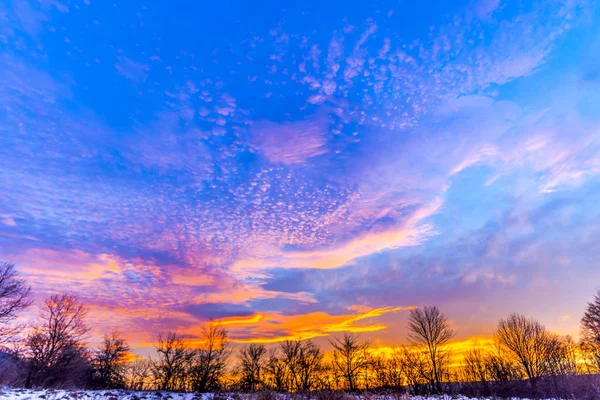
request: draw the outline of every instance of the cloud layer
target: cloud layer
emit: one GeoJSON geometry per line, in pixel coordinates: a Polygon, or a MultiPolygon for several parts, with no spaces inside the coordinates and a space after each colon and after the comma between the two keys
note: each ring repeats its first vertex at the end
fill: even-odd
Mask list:
{"type": "Polygon", "coordinates": [[[131,4],[104,5],[20,0],[1,7],[0,105],[0,258],[15,262],[31,282],[39,299],[57,291],[74,291],[90,304],[95,328],[117,323],[133,330],[138,343],[148,343],[160,330],[175,329],[192,334],[209,318],[222,319],[237,342],[277,342],[291,337],[322,338],[347,330],[364,333],[385,347],[402,340],[406,308],[435,303],[447,311],[462,338],[489,334],[494,321],[515,310],[539,317],[554,329],[574,334],[579,313],[594,288],[594,261],[598,257],[600,168],[600,80],[598,70],[598,5],[592,1],[534,0],[526,9],[514,1],[455,2],[436,12],[414,5],[383,4],[372,9],[337,7],[324,24],[306,16],[324,11],[315,3],[302,12],[273,9],[273,20],[259,22],[247,4],[225,10],[222,5],[197,5],[183,13],[157,0],[141,8],[131,4]],[[166,13],[173,17],[163,24],[155,16],[166,13]],[[207,20],[192,20],[197,13],[207,20]]]}

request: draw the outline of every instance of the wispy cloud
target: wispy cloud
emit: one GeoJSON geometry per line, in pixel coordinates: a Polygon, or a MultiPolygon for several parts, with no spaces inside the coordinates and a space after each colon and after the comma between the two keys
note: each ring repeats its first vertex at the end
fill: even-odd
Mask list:
{"type": "Polygon", "coordinates": [[[307,161],[311,158],[327,153],[326,142],[329,128],[329,124],[325,118],[321,117],[315,117],[305,121],[276,123],[265,121],[254,124],[252,128],[252,142],[257,149],[270,163],[295,164],[302,163],[307,161]]]}
{"type": "Polygon", "coordinates": [[[137,62],[129,58],[124,56],[120,56],[117,63],[115,63],[115,67],[118,72],[126,78],[136,83],[142,83],[146,81],[148,72],[150,68],[149,65],[137,62]]]}
{"type": "MultiPolygon", "coordinates": [[[[353,314],[339,315],[331,315],[321,312],[299,315],[283,315],[271,313],[265,314],[258,314],[241,319],[235,317],[219,320],[225,325],[232,335],[234,343],[274,343],[289,340],[308,339],[326,336],[341,332],[373,332],[387,328],[382,324],[368,321],[384,314],[411,309],[411,307],[383,307],[381,308],[364,310],[353,314]]],[[[194,334],[192,329],[189,333],[194,334]]]]}

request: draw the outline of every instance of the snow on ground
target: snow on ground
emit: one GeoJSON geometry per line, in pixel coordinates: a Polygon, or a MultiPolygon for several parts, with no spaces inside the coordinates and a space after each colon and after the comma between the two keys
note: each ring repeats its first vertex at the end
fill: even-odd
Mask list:
{"type": "MultiPolygon", "coordinates": [[[[201,394],[156,391],[135,391],[113,390],[58,390],[48,389],[38,390],[11,388],[2,388],[0,391],[0,399],[23,400],[99,400],[103,399],[110,400],[260,400],[262,396],[256,394],[252,395],[248,394],[231,393],[223,394],[216,396],[212,394],[201,394]]],[[[447,395],[426,397],[418,396],[356,396],[348,395],[348,400],[467,400],[471,400],[463,396],[452,397],[447,395]]],[[[276,396],[278,400],[293,400],[298,396],[281,394],[276,396]]],[[[491,400],[489,399],[480,398],[476,400],[491,400]]],[[[528,400],[528,399],[514,399],[513,400],[528,400]]],[[[266,396],[267,399],[271,397],[266,396]]]]}

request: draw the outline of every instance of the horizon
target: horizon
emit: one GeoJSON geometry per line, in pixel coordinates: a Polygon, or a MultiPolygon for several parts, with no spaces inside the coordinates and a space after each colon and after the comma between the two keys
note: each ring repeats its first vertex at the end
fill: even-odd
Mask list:
{"type": "MultiPolygon", "coordinates": [[[[277,343],[287,339],[314,339],[319,345],[344,332],[355,332],[381,350],[405,343],[408,309],[432,305],[440,308],[456,332],[455,347],[490,338],[499,320],[515,312],[538,319],[552,332],[578,337],[580,317],[600,286],[600,82],[600,3],[592,0],[505,0],[433,1],[426,4],[386,1],[371,3],[311,0],[296,4],[268,1],[253,4],[237,1],[208,4],[187,2],[176,7],[160,0],[138,4],[89,0],[14,0],[0,5],[0,261],[11,262],[32,287],[37,306],[54,293],[72,292],[88,307],[93,342],[114,327],[124,333],[134,349],[144,353],[160,332],[175,331],[194,339],[209,318],[221,322],[235,343],[277,343]]],[[[35,322],[36,306],[26,311],[25,322],[35,322]]]]}

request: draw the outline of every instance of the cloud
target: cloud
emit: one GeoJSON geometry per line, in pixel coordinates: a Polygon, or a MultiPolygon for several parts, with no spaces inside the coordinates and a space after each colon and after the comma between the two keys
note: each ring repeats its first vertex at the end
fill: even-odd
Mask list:
{"type": "Polygon", "coordinates": [[[206,275],[202,271],[185,269],[175,265],[161,266],[137,261],[126,261],[116,256],[107,254],[93,255],[77,250],[31,249],[24,253],[6,256],[15,262],[25,277],[34,283],[33,288],[39,301],[51,294],[62,291],[75,293],[93,310],[91,322],[95,330],[105,325],[111,325],[112,314],[118,314],[120,320],[137,330],[148,329],[149,324],[162,324],[162,320],[169,318],[170,323],[175,322],[182,326],[201,323],[209,318],[218,318],[232,312],[236,315],[243,315],[253,301],[264,299],[290,299],[302,303],[314,302],[312,296],[306,292],[287,293],[263,289],[260,285],[236,282],[224,276],[206,275]]]}
{"type": "Polygon", "coordinates": [[[122,75],[126,78],[136,83],[142,83],[146,81],[148,72],[151,69],[148,65],[141,63],[135,61],[127,57],[123,56],[119,56],[118,61],[115,65],[116,70],[122,75]]]}
{"type": "MultiPolygon", "coordinates": [[[[401,332],[402,313],[393,313],[387,304],[446,304],[460,328],[480,334],[491,321],[510,307],[518,310],[521,290],[534,305],[540,291],[555,293],[561,315],[575,313],[567,295],[576,283],[587,289],[584,279],[597,255],[599,162],[596,64],[586,55],[598,53],[591,44],[577,42],[595,29],[582,15],[596,16],[593,2],[533,1],[526,13],[512,1],[481,1],[450,16],[440,15],[434,26],[397,35],[396,28],[384,18],[344,20],[336,27],[307,28],[305,24],[283,23],[268,36],[255,35],[213,53],[192,43],[181,43],[176,52],[157,48],[153,39],[133,42],[129,24],[97,25],[75,7],[59,18],[67,32],[75,24],[93,27],[94,33],[82,30],[82,40],[61,41],[45,22],[53,21],[58,4],[18,3],[2,11],[8,25],[0,38],[8,47],[0,60],[0,121],[0,204],[0,248],[31,279],[41,297],[62,289],[79,292],[92,306],[94,327],[114,320],[148,337],[164,328],[193,331],[208,317],[222,318],[242,341],[325,336],[345,329],[386,336],[385,326],[401,332]],[[115,32],[102,31],[116,27],[120,43],[111,43],[115,32]],[[138,49],[126,57],[117,48],[138,49]],[[124,77],[134,85],[113,85],[124,77]],[[142,60],[153,59],[152,74],[142,60]],[[98,47],[85,47],[92,36],[98,47]]],[[[159,32],[155,21],[147,21],[141,32],[159,32]]],[[[168,25],[174,35],[187,27],[168,25]]]]}
{"type": "Polygon", "coordinates": [[[241,260],[230,266],[230,271],[236,276],[244,278],[255,276],[262,277],[261,271],[277,268],[304,269],[329,269],[342,267],[359,258],[383,251],[408,246],[416,246],[432,234],[431,227],[423,223],[423,220],[429,217],[436,212],[440,205],[439,198],[431,204],[414,212],[406,221],[405,225],[384,231],[366,233],[361,237],[357,237],[338,247],[331,247],[325,250],[303,251],[285,251],[267,258],[251,260],[241,260]]]}
{"type": "Polygon", "coordinates": [[[312,119],[302,121],[275,123],[266,121],[256,123],[252,128],[252,141],[258,152],[270,162],[291,165],[303,163],[310,159],[327,153],[326,140],[329,123],[325,118],[319,117],[315,117],[312,119]]]}
{"type": "Polygon", "coordinates": [[[478,18],[483,19],[489,18],[491,15],[501,7],[501,0],[480,0],[475,2],[474,10],[478,18]]]}
{"type": "MultiPolygon", "coordinates": [[[[289,340],[302,340],[327,336],[341,332],[370,332],[377,331],[387,328],[382,324],[366,322],[384,314],[411,309],[411,307],[383,307],[375,309],[364,309],[353,314],[337,315],[331,315],[321,312],[299,315],[290,315],[286,316],[274,313],[255,314],[244,318],[235,317],[225,318],[218,321],[225,325],[232,336],[232,341],[239,343],[274,343],[289,340]]],[[[193,336],[195,328],[187,332],[193,336]]]]}

